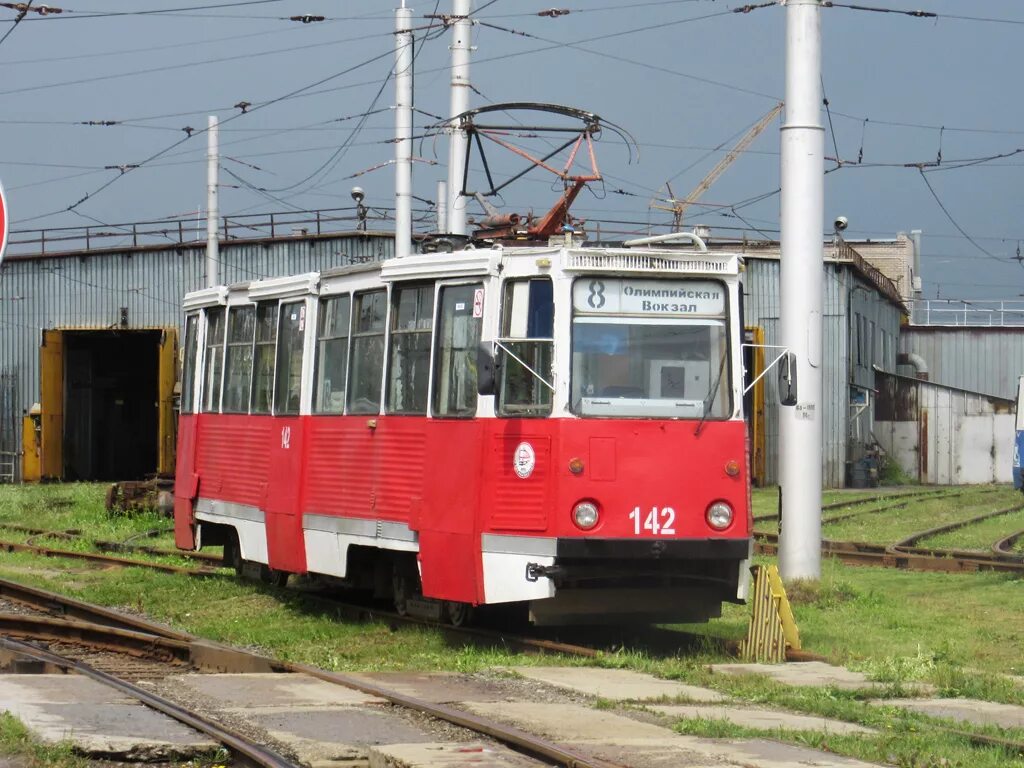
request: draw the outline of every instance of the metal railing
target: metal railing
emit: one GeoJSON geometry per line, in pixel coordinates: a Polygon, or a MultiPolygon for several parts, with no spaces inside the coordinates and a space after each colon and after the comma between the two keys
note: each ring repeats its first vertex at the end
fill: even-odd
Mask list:
{"type": "Polygon", "coordinates": [[[1006,300],[917,299],[910,302],[912,325],[931,325],[983,327],[1024,327],[1024,299],[1006,300]]]}
{"type": "MultiPolygon", "coordinates": [[[[156,246],[195,245],[206,241],[206,220],[202,215],[190,214],[185,216],[156,220],[115,224],[100,223],[86,226],[39,229],[17,229],[10,232],[6,253],[12,256],[35,256],[60,253],[156,246]]],[[[393,212],[390,208],[353,206],[343,208],[230,215],[221,218],[219,228],[221,240],[261,239],[290,235],[318,235],[337,232],[372,229],[371,223],[393,220],[393,212]]]]}

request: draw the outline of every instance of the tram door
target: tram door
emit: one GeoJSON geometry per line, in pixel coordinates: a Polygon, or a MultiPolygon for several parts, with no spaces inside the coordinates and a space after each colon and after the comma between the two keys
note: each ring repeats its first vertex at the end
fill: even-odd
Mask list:
{"type": "Polygon", "coordinates": [[[290,572],[305,573],[306,567],[300,509],[303,436],[303,423],[299,416],[302,387],[303,358],[307,311],[306,302],[300,301],[282,302],[279,314],[273,396],[274,428],[270,431],[269,466],[265,507],[269,567],[290,572]]]}

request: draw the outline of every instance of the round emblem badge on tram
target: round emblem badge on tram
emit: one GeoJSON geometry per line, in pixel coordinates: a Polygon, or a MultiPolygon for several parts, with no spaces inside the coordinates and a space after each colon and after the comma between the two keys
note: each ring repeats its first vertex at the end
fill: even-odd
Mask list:
{"type": "Polygon", "coordinates": [[[534,470],[536,462],[536,457],[535,452],[532,446],[529,442],[521,442],[516,448],[513,457],[513,468],[517,476],[522,479],[526,479],[530,477],[534,470]]]}

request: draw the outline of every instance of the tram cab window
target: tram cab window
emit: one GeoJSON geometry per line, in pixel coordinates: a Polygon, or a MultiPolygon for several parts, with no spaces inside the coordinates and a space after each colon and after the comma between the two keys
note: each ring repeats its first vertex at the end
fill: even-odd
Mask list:
{"type": "Polygon", "coordinates": [[[197,336],[199,315],[194,313],[187,316],[185,328],[184,357],[181,378],[181,389],[180,412],[185,414],[194,412],[195,404],[194,400],[195,392],[195,374],[197,354],[197,336]]]}
{"type": "Polygon", "coordinates": [[[468,285],[446,286],[441,289],[440,296],[439,330],[437,337],[432,405],[433,415],[441,417],[470,417],[475,415],[478,395],[477,390],[476,351],[480,340],[483,311],[484,290],[481,283],[468,285]]]}
{"type": "Polygon", "coordinates": [[[303,356],[303,346],[306,316],[306,306],[304,301],[282,303],[280,310],[277,357],[275,376],[275,389],[274,414],[299,414],[301,395],[301,379],[303,356]]]}
{"type": "Polygon", "coordinates": [[[726,288],[719,282],[706,280],[616,279],[618,278],[580,278],[573,286],[571,409],[582,416],[681,418],[726,418],[730,411],[726,288]]]}
{"type": "Polygon", "coordinates": [[[552,283],[549,277],[507,281],[505,285],[502,309],[501,337],[497,340],[501,366],[497,405],[499,414],[506,416],[545,416],[551,414],[553,389],[552,361],[554,308],[552,283]]]}
{"type": "Polygon", "coordinates": [[[223,307],[217,307],[206,310],[207,327],[205,363],[204,368],[202,412],[218,412],[220,408],[223,356],[223,348],[225,332],[225,312],[223,307]]]}
{"type": "Polygon", "coordinates": [[[344,411],[348,359],[348,345],[350,325],[350,297],[345,295],[328,297],[321,300],[318,317],[317,349],[315,363],[313,412],[339,414],[344,411]]]}
{"type": "Polygon", "coordinates": [[[271,410],[276,349],[277,323],[277,302],[264,302],[257,305],[255,337],[253,361],[253,383],[251,395],[250,412],[254,414],[269,414],[271,410]]]}
{"type": "Polygon", "coordinates": [[[433,317],[434,284],[396,287],[393,291],[393,303],[387,403],[387,412],[399,414],[426,414],[433,317]]]}
{"type": "Polygon", "coordinates": [[[380,411],[380,397],[384,363],[384,338],[386,311],[386,291],[379,290],[355,295],[352,335],[352,362],[349,370],[348,403],[348,412],[356,414],[374,414],[380,411]]]}
{"type": "Polygon", "coordinates": [[[253,344],[255,332],[255,305],[232,306],[228,311],[227,349],[225,363],[225,389],[222,410],[226,413],[248,413],[253,364],[253,344]]]}

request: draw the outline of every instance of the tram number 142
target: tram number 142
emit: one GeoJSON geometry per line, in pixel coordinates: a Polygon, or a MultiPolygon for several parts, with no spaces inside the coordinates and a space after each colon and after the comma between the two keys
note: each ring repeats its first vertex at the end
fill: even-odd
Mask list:
{"type": "Polygon", "coordinates": [[[629,514],[629,519],[633,521],[634,535],[638,536],[648,531],[654,535],[675,535],[674,523],[676,511],[670,507],[659,508],[653,506],[645,517],[640,507],[636,506],[629,514]]]}

